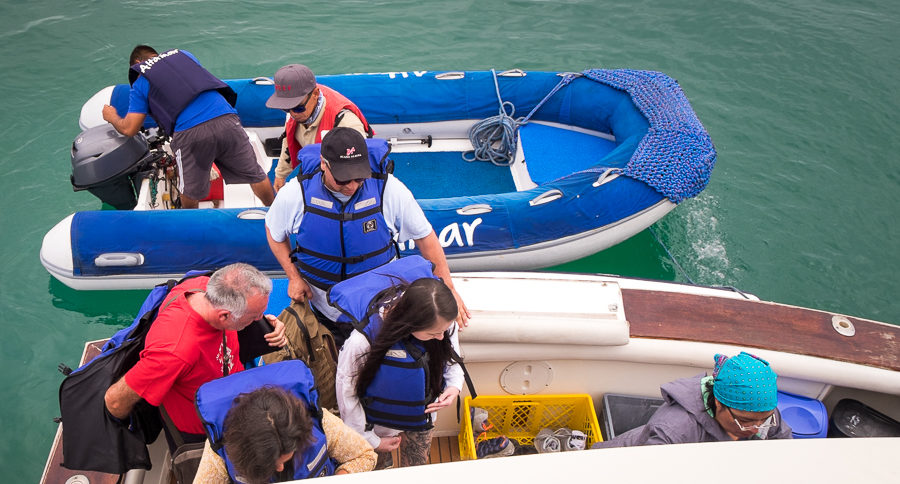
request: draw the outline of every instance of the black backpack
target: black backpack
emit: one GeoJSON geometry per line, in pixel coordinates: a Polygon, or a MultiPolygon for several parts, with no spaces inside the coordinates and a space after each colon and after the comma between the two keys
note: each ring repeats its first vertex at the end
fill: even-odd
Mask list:
{"type": "MultiPolygon", "coordinates": [[[[108,413],[105,402],[106,391],[136,364],[144,347],[146,336],[160,309],[173,287],[191,278],[211,275],[214,271],[190,271],[180,281],[170,280],[153,288],[145,300],[132,324],[114,334],[103,346],[101,353],[75,370],[60,364],[60,369],[66,376],[60,386],[59,395],[61,419],[64,425],[62,440],[63,457],[62,466],[71,470],[96,471],[111,474],[122,474],[131,469],[151,469],[151,463],[147,445],[154,442],[165,424],[158,407],[151,405],[142,399],[135,405],[127,421],[121,421],[108,413]]],[[[263,336],[274,329],[264,317],[238,332],[240,362],[247,362],[278,349],[268,345],[263,336]]],[[[177,449],[172,457],[177,460],[180,455],[177,449]]],[[[190,444],[186,444],[182,450],[190,450],[190,444]]]]}
{"type": "Polygon", "coordinates": [[[60,386],[59,395],[61,417],[64,427],[62,439],[63,457],[62,466],[72,470],[97,471],[112,474],[122,474],[131,469],[151,469],[151,463],[147,445],[155,441],[163,426],[158,408],[141,399],[135,406],[127,422],[120,421],[108,413],[104,399],[107,389],[137,363],[144,346],[145,338],[165,298],[176,284],[190,278],[209,274],[207,271],[187,275],[182,281],[170,280],[153,288],[145,300],[132,324],[114,334],[104,345],[99,355],[67,374],[60,386]]]}

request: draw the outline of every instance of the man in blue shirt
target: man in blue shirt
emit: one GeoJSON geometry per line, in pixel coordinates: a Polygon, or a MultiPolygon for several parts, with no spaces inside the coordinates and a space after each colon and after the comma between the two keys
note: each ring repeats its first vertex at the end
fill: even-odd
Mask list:
{"type": "Polygon", "coordinates": [[[209,173],[214,161],[226,183],[249,183],[255,195],[268,207],[274,199],[274,192],[266,174],[257,162],[255,154],[233,106],[222,93],[234,96],[234,92],[223,82],[204,69],[193,55],[184,50],[174,49],[158,54],[151,46],[139,45],[131,53],[129,77],[133,84],[130,92],[128,112],[124,118],[119,116],[114,107],[105,104],[102,117],[124,135],[133,136],[139,131],[147,115],[151,115],[164,132],[172,136],[171,145],[177,164],[179,189],[182,208],[197,208],[199,200],[208,196],[210,186],[209,173]]]}

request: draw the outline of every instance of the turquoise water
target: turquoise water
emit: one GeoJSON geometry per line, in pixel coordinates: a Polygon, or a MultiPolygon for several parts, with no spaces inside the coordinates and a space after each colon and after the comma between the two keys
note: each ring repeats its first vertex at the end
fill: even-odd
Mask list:
{"type": "Polygon", "coordinates": [[[73,193],[69,181],[69,146],[78,132],[77,120],[82,103],[103,86],[124,81],[127,55],[136,43],[190,49],[212,73],[228,78],[270,75],[282,64],[301,61],[318,73],[485,69],[581,70],[589,67],[659,69],[678,80],[715,143],[720,156],[708,188],[653,227],[685,272],[679,272],[649,231],[598,255],[564,266],[566,270],[607,273],[738,287],[770,300],[900,323],[900,299],[891,296],[900,264],[896,210],[900,206],[899,65],[897,59],[900,3],[891,1],[599,1],[305,1],[246,0],[242,1],[7,1],[0,4],[0,184],[0,328],[1,401],[0,474],[8,481],[34,482],[39,478],[55,429],[60,362],[76,363],[84,341],[105,337],[129,321],[145,293],[77,293],[52,280],[39,264],[38,253],[43,234],[68,213],[100,207],[88,193],[73,193]]]}

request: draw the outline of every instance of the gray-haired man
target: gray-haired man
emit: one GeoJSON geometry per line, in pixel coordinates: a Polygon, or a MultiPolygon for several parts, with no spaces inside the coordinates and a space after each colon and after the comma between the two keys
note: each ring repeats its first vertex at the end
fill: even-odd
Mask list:
{"type": "MultiPolygon", "coordinates": [[[[211,275],[189,279],[174,287],[162,303],[157,316],[146,337],[145,346],[137,363],[117,382],[108,389],[105,396],[106,406],[111,415],[120,419],[126,419],[136,403],[142,398],[152,405],[163,407],[186,442],[201,441],[205,438],[204,428],[194,407],[194,398],[197,390],[203,383],[244,369],[239,359],[238,331],[264,316],[272,286],[268,277],[249,264],[237,263],[226,266],[211,275]]],[[[282,346],[286,343],[283,324],[275,316],[265,315],[275,329],[264,337],[271,346],[282,346]]]]}

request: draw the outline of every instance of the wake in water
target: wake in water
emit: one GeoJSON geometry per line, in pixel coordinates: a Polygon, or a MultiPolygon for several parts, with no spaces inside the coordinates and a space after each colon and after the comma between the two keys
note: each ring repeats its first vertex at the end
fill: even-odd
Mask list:
{"type": "Polygon", "coordinates": [[[721,213],[716,198],[705,192],[697,197],[686,201],[656,225],[654,231],[660,241],[669,253],[670,259],[663,262],[690,282],[705,285],[732,285],[736,278],[729,260],[723,235],[718,226],[717,213],[721,213]],[[670,254],[680,254],[674,259],[670,254]]]}

